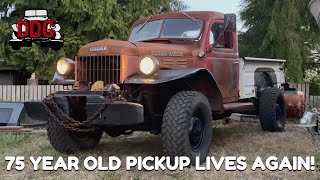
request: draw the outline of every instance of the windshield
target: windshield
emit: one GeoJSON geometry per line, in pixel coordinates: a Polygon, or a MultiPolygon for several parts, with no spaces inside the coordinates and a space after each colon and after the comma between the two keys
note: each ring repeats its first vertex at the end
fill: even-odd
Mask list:
{"type": "Polygon", "coordinates": [[[143,26],[144,23],[135,26],[132,30],[131,34],[129,38],[129,41],[133,42],[142,41],[160,38],[171,39],[169,38],[180,39],[178,38],[185,39],[194,39],[198,37],[199,37],[203,23],[203,21],[198,19],[192,20],[194,19],[185,18],[187,19],[169,19],[153,21],[148,22],[143,26]],[[161,31],[161,29],[163,23],[163,27],[161,31]]]}
{"type": "Polygon", "coordinates": [[[129,41],[133,42],[146,40],[158,38],[163,20],[156,20],[158,21],[153,21],[145,23],[145,24],[143,23],[135,26],[132,31],[130,36],[129,41]]]}

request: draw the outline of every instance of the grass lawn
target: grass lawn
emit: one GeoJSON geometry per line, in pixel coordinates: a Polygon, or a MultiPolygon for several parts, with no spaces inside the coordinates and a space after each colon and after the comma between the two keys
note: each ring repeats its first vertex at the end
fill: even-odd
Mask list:
{"type": "MultiPolygon", "coordinates": [[[[32,133],[22,134],[0,134],[0,179],[84,179],[88,180],[99,179],[198,179],[318,179],[320,176],[320,171],[318,170],[312,172],[302,171],[298,172],[282,171],[251,171],[250,168],[244,172],[236,171],[235,172],[217,171],[213,170],[204,172],[198,172],[193,168],[187,168],[183,171],[154,171],[150,172],[134,170],[132,171],[126,171],[123,165],[120,170],[113,172],[93,171],[91,172],[87,171],[81,166],[79,171],[66,172],[62,171],[47,172],[41,171],[34,172],[30,163],[26,164],[26,168],[21,172],[13,170],[9,172],[5,171],[7,163],[4,159],[5,156],[23,156],[27,159],[31,156],[42,156],[67,157],[68,155],[57,153],[50,144],[45,131],[36,131],[32,133]]],[[[316,163],[320,164],[319,141],[320,137],[314,136],[309,133],[307,129],[301,128],[292,123],[288,124],[284,133],[273,133],[263,132],[258,123],[238,123],[234,122],[229,125],[217,125],[213,128],[214,136],[209,156],[221,157],[222,156],[246,156],[249,168],[253,163],[257,156],[265,158],[269,156],[276,156],[279,158],[286,156],[290,157],[297,156],[316,156],[316,163]]],[[[80,152],[75,154],[81,162],[88,156],[101,156],[105,157],[112,156],[118,156],[124,161],[126,156],[162,156],[160,140],[159,136],[149,135],[151,134],[138,132],[128,136],[123,136],[116,138],[112,138],[104,135],[98,147],[88,152],[80,152]]]]}

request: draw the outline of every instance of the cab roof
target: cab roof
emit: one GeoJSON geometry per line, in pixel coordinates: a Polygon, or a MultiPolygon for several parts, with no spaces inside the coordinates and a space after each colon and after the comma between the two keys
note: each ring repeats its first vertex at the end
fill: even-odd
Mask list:
{"type": "MultiPolygon", "coordinates": [[[[224,18],[224,14],[222,13],[211,11],[183,11],[188,15],[196,19],[201,19],[205,21],[210,19],[213,18],[222,19],[224,18]]],[[[166,19],[185,18],[189,18],[181,12],[177,11],[178,12],[168,12],[155,15],[152,16],[149,20],[150,21],[152,21],[162,19],[166,19]]],[[[148,18],[151,16],[146,16],[148,17],[144,17],[136,21],[133,26],[143,23],[149,19],[148,18]]]]}

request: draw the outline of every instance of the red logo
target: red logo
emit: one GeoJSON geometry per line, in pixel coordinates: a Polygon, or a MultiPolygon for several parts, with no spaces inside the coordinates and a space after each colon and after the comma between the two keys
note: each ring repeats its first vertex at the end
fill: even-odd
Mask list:
{"type": "Polygon", "coordinates": [[[9,41],[13,49],[17,50],[21,47],[26,47],[24,46],[30,47],[32,46],[32,42],[36,41],[40,41],[41,46],[45,47],[49,47],[54,50],[60,50],[63,45],[63,41],[59,32],[60,28],[60,25],[54,22],[47,17],[47,10],[26,10],[24,19],[16,21],[18,23],[12,25],[13,30],[12,39],[9,41]]]}
{"type": "Polygon", "coordinates": [[[17,25],[18,30],[17,35],[18,38],[24,38],[28,37],[33,38],[38,38],[42,37],[47,38],[54,38],[55,32],[52,28],[48,29],[48,27],[52,27],[54,26],[54,22],[50,20],[47,20],[43,22],[38,21],[34,21],[18,20],[17,25]],[[26,27],[24,32],[22,31],[22,27],[24,26],[26,27]]]}

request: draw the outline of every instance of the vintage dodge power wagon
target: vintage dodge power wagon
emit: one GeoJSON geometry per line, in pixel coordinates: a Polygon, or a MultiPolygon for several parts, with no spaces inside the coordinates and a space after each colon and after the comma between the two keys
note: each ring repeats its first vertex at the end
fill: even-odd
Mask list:
{"type": "Polygon", "coordinates": [[[254,114],[259,116],[262,129],[266,131],[279,132],[284,130],[286,116],[284,94],[285,87],[280,86],[285,83],[284,72],[284,66],[285,60],[254,58],[249,57],[239,58],[238,45],[238,38],[236,28],[236,16],[232,14],[223,14],[216,12],[170,12],[151,16],[140,19],[133,24],[128,41],[115,40],[108,38],[87,44],[80,49],[75,59],[61,58],[57,63],[57,73],[65,79],[56,82],[63,84],[70,81],[71,77],[74,82],[73,89],[58,92],[50,95],[42,101],[35,101],[25,102],[27,112],[32,118],[47,121],[47,131],[52,146],[59,152],[70,153],[93,148],[98,144],[103,132],[113,137],[130,134],[135,131],[148,131],[154,134],[160,134],[164,155],[172,157],[177,156],[188,156],[193,164],[198,155],[202,161],[207,156],[212,140],[212,121],[226,117],[234,113],[254,114]]]}

